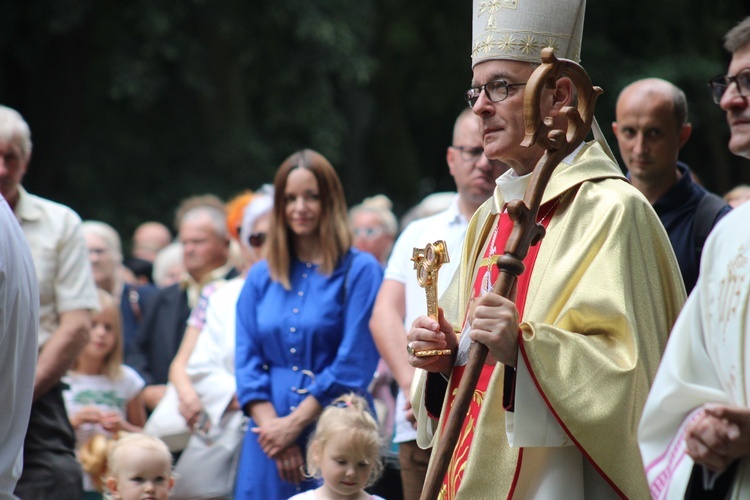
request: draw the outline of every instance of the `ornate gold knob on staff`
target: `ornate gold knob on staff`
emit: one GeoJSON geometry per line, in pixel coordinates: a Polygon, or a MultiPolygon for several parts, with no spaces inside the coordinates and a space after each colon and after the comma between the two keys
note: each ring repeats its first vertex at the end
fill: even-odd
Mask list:
{"type": "MultiPolygon", "coordinates": [[[[442,265],[449,262],[449,257],[446,244],[444,240],[439,240],[433,243],[428,243],[423,249],[414,247],[412,260],[414,264],[414,268],[417,272],[417,279],[420,286],[425,289],[427,304],[427,312],[429,316],[436,320],[438,319],[438,271],[442,265]]],[[[451,355],[451,349],[439,349],[431,350],[413,351],[413,355],[417,357],[424,357],[438,355],[451,355]]]]}

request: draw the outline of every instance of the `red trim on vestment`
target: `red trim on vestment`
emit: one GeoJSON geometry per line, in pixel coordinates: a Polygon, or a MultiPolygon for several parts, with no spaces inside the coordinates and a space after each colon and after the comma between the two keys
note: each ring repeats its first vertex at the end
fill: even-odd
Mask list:
{"type": "Polygon", "coordinates": [[[513,479],[509,491],[507,498],[510,499],[512,498],[518,483],[520,477],[520,473],[522,465],[524,448],[519,448],[519,452],[516,464],[516,470],[515,468],[513,479]]]}
{"type": "Polygon", "coordinates": [[[520,341],[519,345],[519,349],[525,361],[533,382],[537,388],[548,408],[570,439],[571,439],[579,450],[588,460],[597,471],[621,498],[627,498],[626,496],[602,470],[574,437],[552,406],[547,397],[544,393],[534,373],[527,354],[524,348],[524,344],[520,341]]]}

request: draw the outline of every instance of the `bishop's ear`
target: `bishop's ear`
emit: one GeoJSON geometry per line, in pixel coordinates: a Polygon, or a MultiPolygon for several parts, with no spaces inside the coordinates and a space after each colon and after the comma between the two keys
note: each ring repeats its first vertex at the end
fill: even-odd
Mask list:
{"type": "Polygon", "coordinates": [[[576,105],[574,86],[571,79],[567,77],[557,79],[554,91],[551,94],[551,116],[558,116],[563,107],[576,105]]]}

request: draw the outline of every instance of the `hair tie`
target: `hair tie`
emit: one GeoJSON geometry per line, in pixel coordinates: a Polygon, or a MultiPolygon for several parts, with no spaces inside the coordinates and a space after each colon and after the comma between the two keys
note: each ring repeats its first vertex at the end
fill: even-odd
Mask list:
{"type": "Polygon", "coordinates": [[[336,401],[330,405],[339,408],[345,408],[353,406],[351,401],[345,401],[341,400],[343,401],[336,401]]]}

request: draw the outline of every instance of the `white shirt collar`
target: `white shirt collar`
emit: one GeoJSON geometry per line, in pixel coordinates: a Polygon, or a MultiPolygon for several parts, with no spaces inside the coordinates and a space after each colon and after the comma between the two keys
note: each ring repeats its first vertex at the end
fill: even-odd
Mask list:
{"type": "Polygon", "coordinates": [[[446,210],[446,211],[450,216],[448,222],[449,225],[464,225],[468,223],[467,219],[463,215],[460,211],[459,206],[459,196],[457,193],[446,210]]]}
{"type": "MultiPolygon", "coordinates": [[[[531,178],[531,173],[522,176],[518,176],[515,171],[511,168],[496,179],[496,184],[502,195],[504,201],[507,202],[514,199],[523,199],[526,190],[531,178]]],[[[562,163],[571,164],[585,143],[581,143],[576,149],[562,160],[562,163]]]]}

